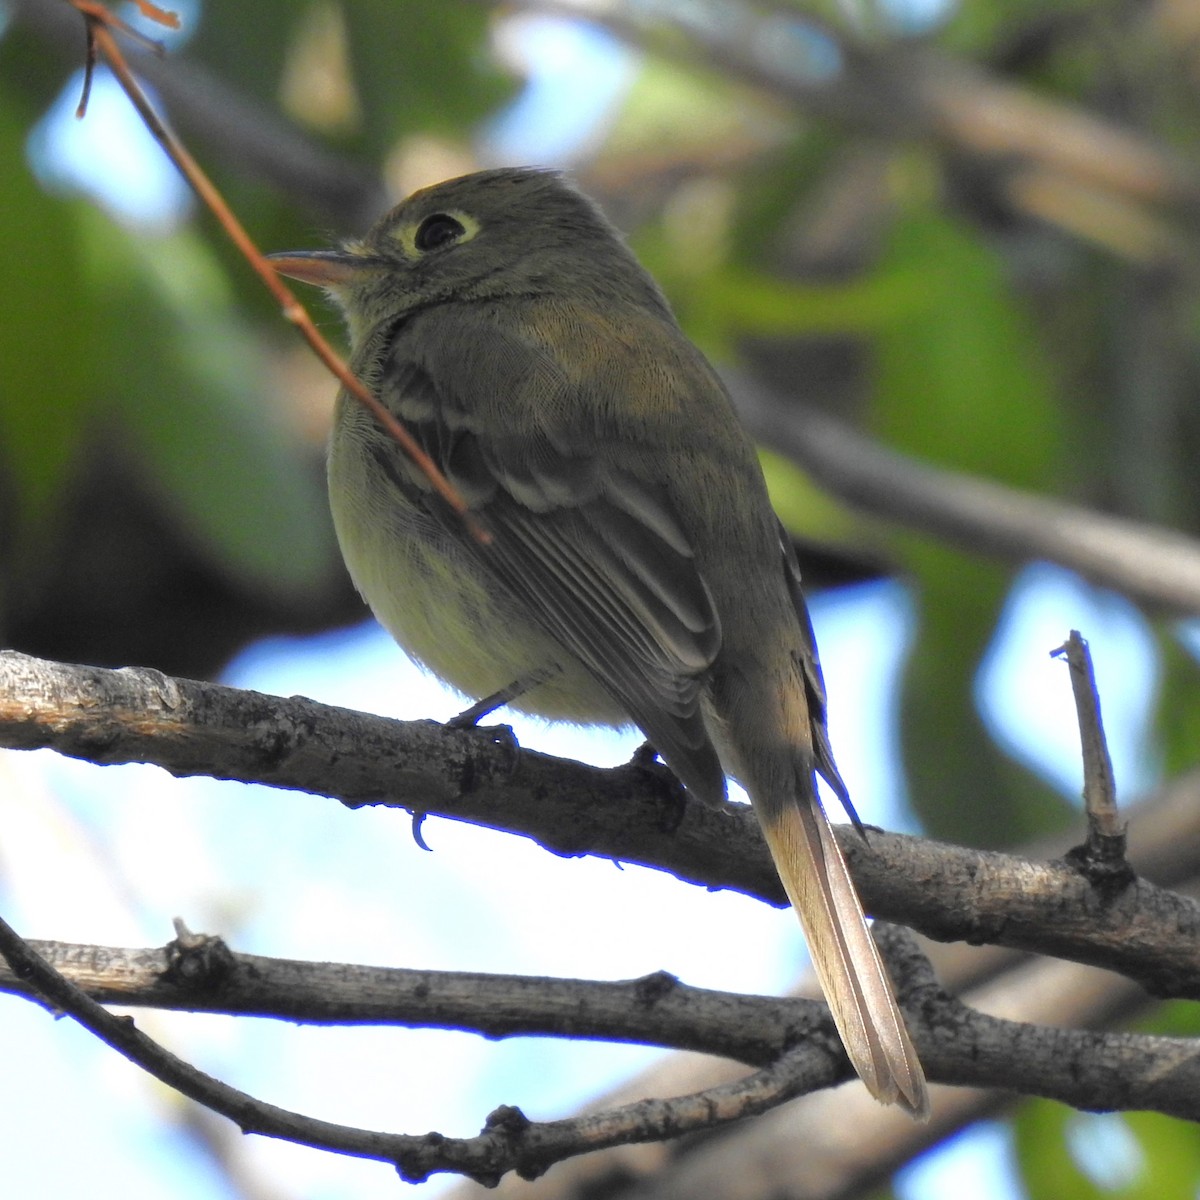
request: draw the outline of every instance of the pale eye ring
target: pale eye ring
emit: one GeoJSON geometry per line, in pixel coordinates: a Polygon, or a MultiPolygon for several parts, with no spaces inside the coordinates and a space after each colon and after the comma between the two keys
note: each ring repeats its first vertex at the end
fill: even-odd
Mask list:
{"type": "Polygon", "coordinates": [[[447,213],[435,213],[422,220],[417,229],[414,238],[414,244],[417,250],[424,252],[432,250],[456,240],[466,232],[463,224],[447,213]]]}

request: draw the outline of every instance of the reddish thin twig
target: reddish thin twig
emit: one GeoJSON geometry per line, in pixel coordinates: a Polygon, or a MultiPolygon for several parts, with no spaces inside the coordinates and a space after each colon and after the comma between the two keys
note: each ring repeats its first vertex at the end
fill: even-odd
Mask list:
{"type": "Polygon", "coordinates": [[[135,5],[146,18],[166,27],[177,30],[181,27],[180,19],[175,12],[161,8],[147,0],[134,0],[135,5]]]}
{"type": "Polygon", "coordinates": [[[154,111],[132,73],[110,30],[125,28],[98,0],[69,0],[87,22],[90,46],[97,47],[151,134],[225,230],[232,242],[278,301],[284,317],[295,325],[320,359],[348,392],[364,405],[428,478],[432,487],[465,522],[475,538],[486,545],[491,537],[469,510],[466,502],[402,424],[358,379],[314,325],[302,305],[271,264],[258,249],[222,195],[184,145],[154,111]]]}
{"type": "MultiPolygon", "coordinates": [[[[85,17],[86,46],[83,84],[75,115],[77,119],[82,119],[86,114],[89,105],[97,59],[97,44],[95,31],[100,25],[114,28],[138,42],[160,57],[165,53],[162,44],[143,33],[115,14],[88,0],[70,0],[85,17]]],[[[148,0],[135,0],[143,15],[159,24],[175,29],[179,29],[180,23],[176,15],[148,4],[148,0]]]]}

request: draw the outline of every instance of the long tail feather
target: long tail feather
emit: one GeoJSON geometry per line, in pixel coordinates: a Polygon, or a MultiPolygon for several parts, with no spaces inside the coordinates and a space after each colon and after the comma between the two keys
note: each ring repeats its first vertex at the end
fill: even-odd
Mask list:
{"type": "Polygon", "coordinates": [[[892,985],[864,917],[863,910],[841,850],[819,802],[801,797],[778,805],[755,798],[755,808],[783,885],[802,924],[816,971],[852,1065],[874,1097],[884,1103],[897,1103],[921,1120],[929,1119],[929,1101],[924,1074],[893,994],[892,985]]]}

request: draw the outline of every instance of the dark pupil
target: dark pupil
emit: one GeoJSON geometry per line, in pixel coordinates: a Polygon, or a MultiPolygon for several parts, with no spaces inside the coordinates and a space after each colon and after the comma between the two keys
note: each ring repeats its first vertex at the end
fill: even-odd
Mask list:
{"type": "Polygon", "coordinates": [[[463,225],[451,216],[444,214],[435,214],[423,220],[419,226],[415,236],[415,247],[421,251],[428,251],[456,239],[465,232],[463,225]]]}

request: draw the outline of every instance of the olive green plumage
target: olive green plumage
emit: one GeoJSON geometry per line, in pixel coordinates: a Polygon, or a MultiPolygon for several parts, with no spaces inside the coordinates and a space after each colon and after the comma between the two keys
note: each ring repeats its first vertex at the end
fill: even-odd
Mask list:
{"type": "Polygon", "coordinates": [[[726,772],[747,787],[789,895],[806,929],[812,955],[851,1059],[873,1094],[923,1116],[928,1108],[924,1079],[835,839],[815,794],[815,770],[849,803],[828,746],[824,688],[794,557],[769,503],[758,460],[716,373],[678,327],[660,291],[595,206],[551,172],[503,170],[477,173],[418,192],[386,216],[362,239],[335,251],[274,255],[281,272],[324,286],[347,314],[355,372],[428,451],[493,536],[481,545],[364,408],[340,395],[328,469],[337,534],[351,575],[384,626],[413,657],[465,694],[485,697],[538,670],[551,675],[512,703],[525,711],[573,721],[637,725],[688,788],[711,803],[724,799],[726,772]]]}

